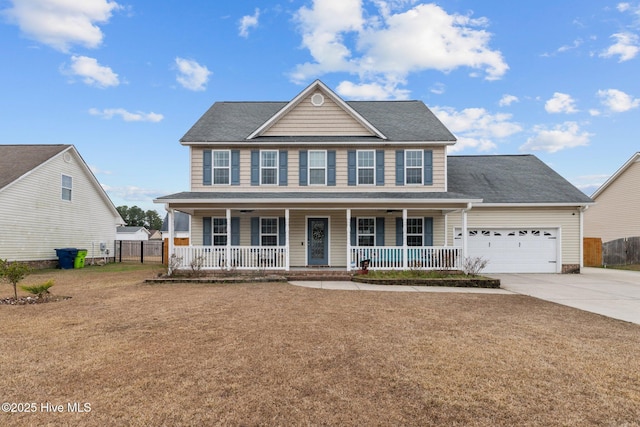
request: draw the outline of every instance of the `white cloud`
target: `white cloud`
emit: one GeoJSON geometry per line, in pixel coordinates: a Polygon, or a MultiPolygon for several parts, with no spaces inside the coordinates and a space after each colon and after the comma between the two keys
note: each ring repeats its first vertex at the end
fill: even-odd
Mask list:
{"type": "Polygon", "coordinates": [[[100,110],[92,108],[88,111],[92,115],[99,116],[105,119],[111,119],[116,116],[121,117],[125,122],[159,122],[164,119],[164,115],[151,112],[149,113],[137,112],[133,113],[121,108],[106,109],[100,110]]]}
{"type": "Polygon", "coordinates": [[[429,90],[432,93],[439,95],[443,94],[446,92],[446,88],[445,84],[441,83],[437,82],[439,83],[434,83],[429,90]]]}
{"type": "Polygon", "coordinates": [[[556,126],[552,129],[548,129],[543,126],[538,126],[534,127],[536,135],[528,139],[526,143],[520,147],[520,151],[543,151],[553,153],[565,149],[588,145],[592,134],[580,130],[579,125],[575,122],[566,122],[556,126]]]}
{"type": "Polygon", "coordinates": [[[314,0],[311,8],[301,7],[295,15],[302,38],[302,45],[311,54],[313,61],[298,65],[291,74],[292,80],[303,84],[310,79],[329,72],[346,72],[358,74],[363,83],[384,81],[393,85],[404,81],[410,73],[430,69],[449,72],[462,67],[483,71],[487,80],[500,79],[509,68],[500,52],[489,48],[491,34],[486,31],[487,20],[483,18],[474,19],[469,16],[450,14],[436,4],[420,4],[407,10],[395,13],[396,9],[413,4],[413,1],[403,1],[387,2],[379,0],[373,2],[378,9],[378,15],[367,12],[366,19],[362,0],[314,0]]]}
{"type": "Polygon", "coordinates": [[[409,90],[399,89],[398,90],[397,85],[391,84],[384,85],[377,83],[357,84],[347,81],[343,81],[336,87],[336,92],[343,97],[353,100],[377,100],[400,99],[408,99],[409,95],[409,90]]]}
{"type": "Polygon", "coordinates": [[[254,28],[258,26],[258,21],[260,14],[260,10],[256,7],[254,15],[246,15],[241,18],[239,28],[239,35],[246,38],[248,37],[250,28],[254,28]]]}
{"type": "Polygon", "coordinates": [[[619,56],[619,62],[623,62],[632,59],[640,52],[640,48],[638,35],[628,32],[614,34],[610,37],[615,39],[617,42],[610,46],[607,50],[600,54],[600,56],[605,57],[619,56]]]}
{"type": "Polygon", "coordinates": [[[184,88],[195,91],[200,91],[205,90],[211,73],[206,66],[200,65],[195,61],[177,57],[175,60],[178,70],[178,74],[176,79],[184,88]]]}
{"type": "Polygon", "coordinates": [[[101,185],[109,195],[127,201],[144,201],[148,202],[152,199],[163,195],[163,192],[156,190],[143,188],[135,186],[117,186],[101,185]]]}
{"type": "Polygon", "coordinates": [[[549,113],[574,113],[578,111],[575,107],[575,102],[571,96],[563,93],[555,92],[552,98],[548,100],[545,104],[545,110],[549,113]]]}
{"type": "Polygon", "coordinates": [[[499,101],[499,106],[509,106],[513,103],[519,101],[518,97],[509,94],[505,94],[499,101]]]}
{"type": "Polygon", "coordinates": [[[120,82],[117,74],[115,73],[108,67],[100,65],[96,59],[84,56],[71,56],[71,65],[69,69],[63,69],[64,73],[81,77],[85,84],[102,88],[119,86],[120,82]]]}
{"type": "Polygon", "coordinates": [[[640,98],[634,98],[622,91],[615,89],[609,89],[605,90],[599,90],[597,94],[604,106],[612,112],[624,112],[636,108],[640,106],[640,98]]]}
{"type": "Polygon", "coordinates": [[[6,14],[10,20],[16,23],[25,36],[64,52],[68,52],[70,46],[75,44],[90,48],[96,48],[102,43],[103,34],[98,24],[106,24],[112,16],[112,12],[122,7],[115,2],[104,0],[83,0],[79,1],[67,0],[12,0],[14,6],[7,10],[6,14]]]}
{"type": "Polygon", "coordinates": [[[482,108],[470,108],[458,111],[450,107],[433,107],[432,111],[456,137],[458,141],[449,151],[454,152],[463,150],[467,148],[475,148],[479,151],[489,151],[497,147],[496,141],[501,140],[522,131],[522,127],[518,124],[511,121],[512,115],[503,113],[492,114],[482,108]]]}
{"type": "Polygon", "coordinates": [[[585,175],[576,177],[570,180],[575,186],[586,194],[589,195],[593,194],[609,177],[609,175],[601,174],[596,174],[594,175],[585,175]]]}

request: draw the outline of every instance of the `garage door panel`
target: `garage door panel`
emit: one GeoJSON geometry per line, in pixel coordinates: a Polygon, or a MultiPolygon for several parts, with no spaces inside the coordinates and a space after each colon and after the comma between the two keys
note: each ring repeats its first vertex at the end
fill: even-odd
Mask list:
{"type": "MultiPolygon", "coordinates": [[[[467,254],[471,257],[481,257],[488,260],[487,266],[482,272],[489,273],[515,272],[522,273],[555,273],[557,269],[557,229],[528,229],[524,228],[514,229],[494,229],[492,230],[475,228],[468,230],[467,242],[468,246],[467,254]]],[[[456,243],[461,245],[461,237],[458,233],[456,237],[456,243]]]]}

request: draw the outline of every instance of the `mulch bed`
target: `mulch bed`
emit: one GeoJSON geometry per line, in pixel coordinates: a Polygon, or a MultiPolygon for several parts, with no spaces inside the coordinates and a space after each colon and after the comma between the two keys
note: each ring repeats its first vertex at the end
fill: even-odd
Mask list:
{"type": "Polygon", "coordinates": [[[18,297],[17,301],[14,297],[2,298],[0,300],[0,305],[19,305],[40,304],[52,302],[56,302],[66,300],[72,298],[68,296],[60,296],[51,295],[41,298],[37,296],[18,297]]]}

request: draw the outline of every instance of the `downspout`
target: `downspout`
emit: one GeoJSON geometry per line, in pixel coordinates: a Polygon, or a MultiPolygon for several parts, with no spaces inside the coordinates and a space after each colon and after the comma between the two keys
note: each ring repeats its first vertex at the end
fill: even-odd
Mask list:
{"type": "Polygon", "coordinates": [[[583,228],[584,212],[590,207],[587,205],[578,208],[579,214],[579,259],[580,273],[584,267],[584,232],[583,228]]]}

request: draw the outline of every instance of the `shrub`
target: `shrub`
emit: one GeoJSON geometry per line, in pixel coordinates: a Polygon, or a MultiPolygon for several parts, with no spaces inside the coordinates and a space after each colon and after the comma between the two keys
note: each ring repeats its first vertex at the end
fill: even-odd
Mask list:
{"type": "Polygon", "coordinates": [[[475,276],[479,274],[486,266],[488,264],[488,260],[482,257],[466,257],[463,261],[462,265],[462,269],[465,274],[475,276]]]}
{"type": "Polygon", "coordinates": [[[54,280],[49,280],[44,283],[39,285],[29,286],[21,286],[21,289],[27,292],[37,296],[39,298],[44,299],[47,294],[49,294],[49,290],[54,284],[54,280]]]}
{"type": "Polygon", "coordinates": [[[17,283],[19,282],[27,275],[31,272],[31,268],[27,264],[16,261],[10,262],[0,259],[0,278],[3,278],[8,281],[13,285],[14,293],[14,297],[17,301],[17,283]]]}

